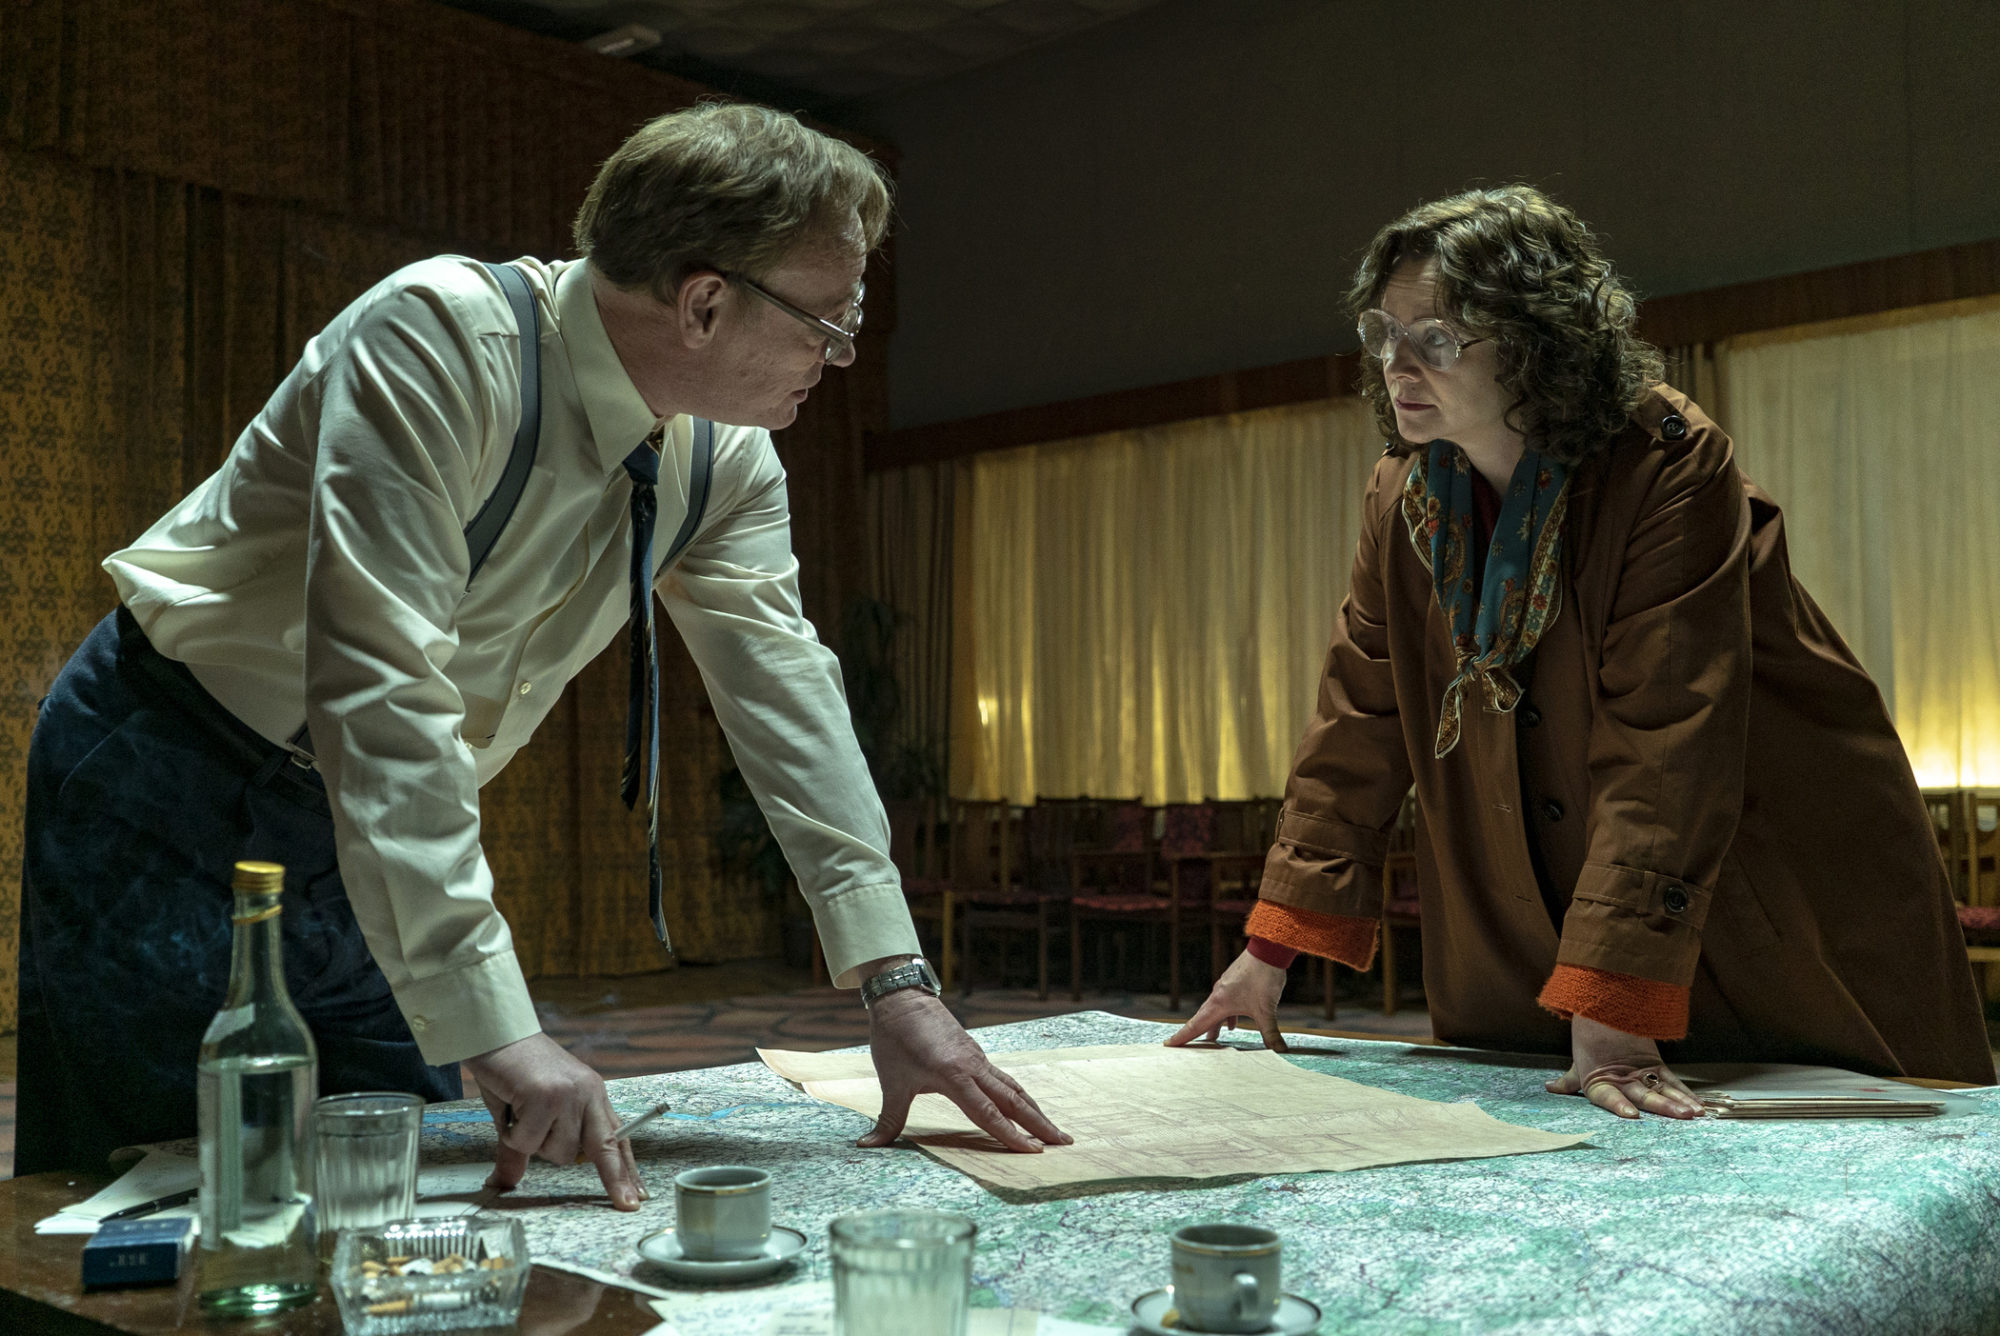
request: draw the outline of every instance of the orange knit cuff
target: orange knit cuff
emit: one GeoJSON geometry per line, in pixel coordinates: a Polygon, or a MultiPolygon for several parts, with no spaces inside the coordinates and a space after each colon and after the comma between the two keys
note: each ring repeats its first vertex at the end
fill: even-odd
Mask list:
{"type": "Polygon", "coordinates": [[[1628,1034],[1656,1040],[1677,1040],[1687,1036],[1690,990],[1686,987],[1587,967],[1557,964],[1540,995],[1539,1004],[1567,1021],[1578,1014],[1628,1034]]]}
{"type": "Polygon", "coordinates": [[[1375,952],[1378,923],[1376,919],[1321,914],[1260,899],[1245,924],[1245,933],[1316,956],[1331,959],[1362,972],[1369,968],[1375,952]]]}

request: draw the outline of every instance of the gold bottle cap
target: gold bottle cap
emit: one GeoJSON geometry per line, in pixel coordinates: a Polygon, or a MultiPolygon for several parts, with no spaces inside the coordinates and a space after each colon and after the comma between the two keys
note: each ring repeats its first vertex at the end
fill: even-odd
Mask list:
{"type": "Polygon", "coordinates": [[[233,889],[236,895],[260,895],[282,893],[284,870],[281,864],[259,861],[239,861],[234,866],[233,889]]]}

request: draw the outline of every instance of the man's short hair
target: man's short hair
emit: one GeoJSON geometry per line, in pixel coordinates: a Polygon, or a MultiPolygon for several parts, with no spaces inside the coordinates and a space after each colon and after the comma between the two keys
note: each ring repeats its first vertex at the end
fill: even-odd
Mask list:
{"type": "Polygon", "coordinates": [[[855,215],[870,253],[881,243],[889,221],[890,191],[886,171],[857,148],[804,126],[792,115],[749,104],[709,102],[653,119],[627,139],[602,166],[574,220],[574,244],[613,284],[628,290],[643,288],[670,302],[687,275],[705,269],[762,276],[781,263],[802,242],[819,235],[833,236],[855,215]]]}

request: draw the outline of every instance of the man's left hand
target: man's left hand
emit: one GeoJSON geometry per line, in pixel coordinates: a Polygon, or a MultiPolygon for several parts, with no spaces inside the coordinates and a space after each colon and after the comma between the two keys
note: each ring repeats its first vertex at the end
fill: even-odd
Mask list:
{"type": "Polygon", "coordinates": [[[870,1008],[871,1054],[883,1094],[882,1110],[874,1128],[856,1143],[867,1149],[889,1145],[902,1133],[913,1100],[920,1093],[940,1093],[957,1105],[975,1125],[1014,1152],[1039,1153],[1048,1144],[1067,1145],[1074,1139],[1059,1130],[1013,1078],[995,1066],[940,1000],[921,989],[904,989],[881,996],[870,1008]]]}

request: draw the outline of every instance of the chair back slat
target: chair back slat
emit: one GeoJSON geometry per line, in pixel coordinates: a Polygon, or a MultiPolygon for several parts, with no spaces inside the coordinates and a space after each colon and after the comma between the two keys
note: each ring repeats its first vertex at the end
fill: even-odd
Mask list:
{"type": "Polygon", "coordinates": [[[1215,824],[1214,804],[1205,803],[1170,803],[1165,806],[1160,848],[1163,853],[1171,854],[1200,852],[1212,847],[1215,824]]]}
{"type": "Polygon", "coordinates": [[[1010,804],[1003,800],[954,800],[951,807],[948,875],[954,887],[965,890],[1005,888],[1011,874],[1014,831],[1010,804]]]}

